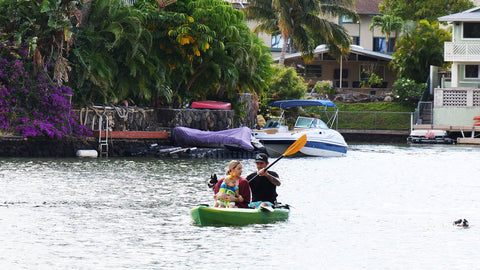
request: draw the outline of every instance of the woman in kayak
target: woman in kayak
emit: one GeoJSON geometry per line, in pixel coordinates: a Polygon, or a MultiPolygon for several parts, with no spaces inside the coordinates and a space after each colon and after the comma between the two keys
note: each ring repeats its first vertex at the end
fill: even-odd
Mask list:
{"type": "MultiPolygon", "coordinates": [[[[219,192],[220,193],[228,194],[237,198],[239,197],[239,189],[237,185],[236,186],[236,181],[234,172],[231,172],[229,176],[225,177],[223,182],[220,187],[219,192]]],[[[214,207],[230,208],[234,208],[235,206],[235,202],[233,201],[226,201],[222,199],[218,199],[220,200],[216,200],[214,207]]]]}
{"type": "Polygon", "coordinates": [[[220,179],[216,185],[214,191],[214,200],[222,200],[230,202],[235,202],[236,207],[243,208],[248,208],[248,204],[250,203],[251,197],[250,187],[248,182],[245,178],[241,177],[242,171],[242,164],[237,160],[232,160],[229,164],[226,174],[230,176],[233,172],[233,178],[235,181],[236,186],[238,186],[239,192],[239,196],[237,197],[227,194],[223,193],[219,193],[220,188],[225,178],[220,179]]]}

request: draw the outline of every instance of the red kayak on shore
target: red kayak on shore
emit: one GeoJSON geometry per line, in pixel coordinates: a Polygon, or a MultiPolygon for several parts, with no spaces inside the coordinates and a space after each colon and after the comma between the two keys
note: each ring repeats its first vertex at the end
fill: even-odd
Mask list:
{"type": "Polygon", "coordinates": [[[221,109],[230,110],[231,108],[231,103],[226,102],[212,101],[196,101],[192,103],[190,107],[192,108],[201,109],[221,109]]]}

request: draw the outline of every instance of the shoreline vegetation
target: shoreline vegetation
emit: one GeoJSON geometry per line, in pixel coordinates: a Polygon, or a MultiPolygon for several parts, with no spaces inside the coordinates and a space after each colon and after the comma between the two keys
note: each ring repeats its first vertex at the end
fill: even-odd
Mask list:
{"type": "MultiPolygon", "coordinates": [[[[5,12],[0,18],[0,134],[10,134],[27,138],[42,137],[58,140],[78,137],[79,141],[91,136],[91,131],[79,121],[73,109],[94,104],[128,104],[141,107],[154,107],[185,108],[193,101],[207,99],[231,102],[237,120],[258,109],[265,116],[268,102],[272,100],[298,99],[304,97],[308,90],[305,82],[293,68],[275,64],[269,48],[246,25],[244,12],[221,0],[184,0],[171,2],[167,5],[161,5],[156,1],[136,1],[129,3],[122,0],[48,2],[0,0],[0,6],[5,12]],[[243,101],[236,99],[240,92],[252,94],[256,108],[246,110],[243,101]],[[7,14],[17,14],[14,18],[7,14]]],[[[409,109],[396,107],[404,105],[393,102],[364,105],[339,104],[342,120],[336,128],[378,129],[379,125],[383,128],[406,129],[406,121],[397,114],[383,114],[380,121],[377,111],[403,111],[409,109]],[[344,111],[364,111],[368,115],[362,116],[344,111]]],[[[346,33],[342,32],[331,48],[348,48],[349,44],[346,33]]],[[[310,44],[304,48],[315,48],[323,40],[315,40],[315,44],[310,44]]],[[[341,9],[350,15],[357,17],[353,10],[341,9]]],[[[302,55],[308,58],[310,51],[302,51],[302,55]]],[[[336,29],[341,31],[341,25],[331,24],[336,29]]],[[[292,41],[297,42],[297,35],[292,35],[292,41]]]]}

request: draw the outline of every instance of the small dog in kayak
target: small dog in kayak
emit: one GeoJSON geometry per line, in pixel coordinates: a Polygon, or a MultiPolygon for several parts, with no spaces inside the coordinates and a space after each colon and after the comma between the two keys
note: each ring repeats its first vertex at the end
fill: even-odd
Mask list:
{"type": "Polygon", "coordinates": [[[216,185],[218,182],[217,176],[216,174],[212,174],[210,177],[209,181],[207,183],[208,187],[214,189],[216,185]]]}
{"type": "Polygon", "coordinates": [[[465,227],[463,228],[469,227],[469,224],[467,220],[465,219],[461,220],[463,219],[459,219],[459,220],[454,221],[453,225],[460,227],[465,227]]]}

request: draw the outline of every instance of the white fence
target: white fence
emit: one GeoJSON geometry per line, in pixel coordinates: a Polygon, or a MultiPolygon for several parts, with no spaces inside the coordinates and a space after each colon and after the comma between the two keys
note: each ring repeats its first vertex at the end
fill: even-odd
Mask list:
{"type": "Polygon", "coordinates": [[[447,107],[465,107],[463,108],[472,107],[480,107],[480,89],[458,88],[436,88],[434,96],[435,98],[434,108],[447,107]]]}

